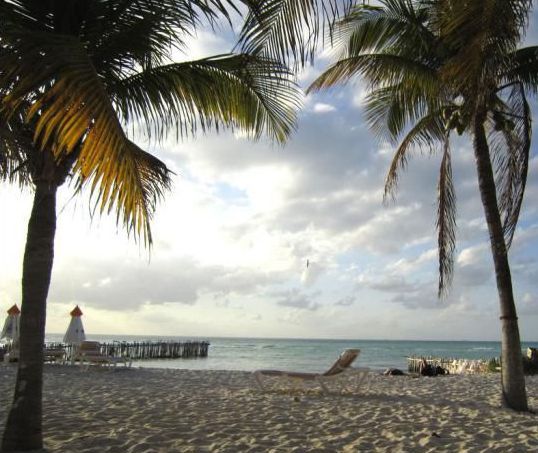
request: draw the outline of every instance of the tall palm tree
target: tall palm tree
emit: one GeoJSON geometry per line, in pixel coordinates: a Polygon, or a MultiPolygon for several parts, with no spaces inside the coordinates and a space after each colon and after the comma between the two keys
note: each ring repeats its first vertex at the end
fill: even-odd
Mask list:
{"type": "Polygon", "coordinates": [[[99,213],[116,211],[117,219],[129,232],[149,246],[152,241],[150,223],[156,204],[170,185],[170,173],[165,164],[136,145],[125,132],[127,125],[140,125],[149,136],[159,139],[171,129],[181,136],[207,130],[228,127],[245,130],[255,139],[264,134],[282,143],[293,129],[300,100],[299,93],[285,66],[264,56],[245,53],[227,54],[195,61],[173,62],[171,52],[184,50],[185,39],[204,23],[215,24],[219,16],[229,21],[234,2],[214,0],[0,0],[0,179],[33,186],[35,191],[23,262],[20,358],[12,407],[8,416],[2,443],[2,451],[41,449],[42,445],[42,382],[44,333],[47,297],[52,270],[56,221],[56,195],[58,187],[70,179],[76,192],[88,187],[94,207],[99,213]]]}
{"type": "Polygon", "coordinates": [[[367,120],[376,132],[395,141],[405,134],[397,149],[386,179],[385,197],[394,195],[401,169],[405,168],[411,150],[416,147],[442,151],[439,180],[437,220],[439,261],[439,296],[443,295],[451,284],[455,243],[455,194],[452,181],[450,135],[454,130],[459,134],[467,133],[472,136],[480,193],[489,232],[499,298],[502,329],[502,394],[507,406],[517,410],[528,410],[521,356],[521,347],[508,258],[508,252],[518,220],[526,183],[531,136],[531,115],[526,96],[536,93],[538,85],[538,47],[518,48],[526,27],[532,0],[380,0],[377,6],[358,6],[337,25],[336,40],[342,51],[336,62],[311,84],[310,91],[316,91],[346,82],[356,76],[364,76],[370,88],[365,107],[367,120]]]}

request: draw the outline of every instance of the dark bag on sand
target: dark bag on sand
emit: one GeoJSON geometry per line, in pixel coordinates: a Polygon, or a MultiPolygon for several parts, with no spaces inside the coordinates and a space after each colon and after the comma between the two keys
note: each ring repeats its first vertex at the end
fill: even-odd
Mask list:
{"type": "Polygon", "coordinates": [[[436,368],[433,366],[427,363],[426,359],[422,359],[422,361],[419,368],[419,371],[422,376],[434,376],[438,373],[436,373],[436,368]]]}

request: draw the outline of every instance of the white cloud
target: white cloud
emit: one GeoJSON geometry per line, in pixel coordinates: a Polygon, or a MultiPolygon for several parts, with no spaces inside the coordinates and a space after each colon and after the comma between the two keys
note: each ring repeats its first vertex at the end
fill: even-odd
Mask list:
{"type": "Polygon", "coordinates": [[[314,104],[313,108],[313,112],[316,113],[320,113],[322,114],[336,111],[336,107],[332,105],[324,103],[319,102],[314,104]]]}

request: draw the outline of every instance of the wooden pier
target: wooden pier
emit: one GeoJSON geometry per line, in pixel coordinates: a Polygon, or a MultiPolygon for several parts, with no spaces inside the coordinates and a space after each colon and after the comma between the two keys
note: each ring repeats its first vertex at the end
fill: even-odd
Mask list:
{"type": "MultiPolygon", "coordinates": [[[[191,358],[207,358],[210,343],[206,341],[188,341],[184,342],[162,341],[143,341],[125,342],[116,341],[100,343],[101,353],[113,357],[129,357],[133,360],[164,359],[191,358]]],[[[68,358],[71,354],[73,346],[60,343],[47,343],[46,349],[53,350],[64,349],[68,358]]]]}

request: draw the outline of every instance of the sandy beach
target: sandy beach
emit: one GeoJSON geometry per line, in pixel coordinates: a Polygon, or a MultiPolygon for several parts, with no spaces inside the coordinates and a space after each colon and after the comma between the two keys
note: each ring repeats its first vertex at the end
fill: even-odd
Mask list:
{"type": "MultiPolygon", "coordinates": [[[[326,396],[314,385],[303,392],[287,391],[283,380],[273,382],[273,389],[265,393],[259,392],[250,373],[234,371],[193,371],[133,368],[108,371],[96,367],[82,373],[78,366],[45,365],[44,416],[45,446],[49,452],[101,453],[106,452],[140,453],[159,452],[299,452],[412,451],[525,452],[538,451],[538,415],[510,411],[500,406],[499,375],[440,376],[436,378],[384,376],[372,372],[368,386],[357,389],[353,377],[340,378],[331,383],[335,390],[341,386],[342,393],[326,396]]],[[[4,365],[0,367],[0,423],[3,427],[12,394],[16,367],[4,365]]],[[[538,375],[526,378],[530,407],[538,410],[538,375]]]]}

